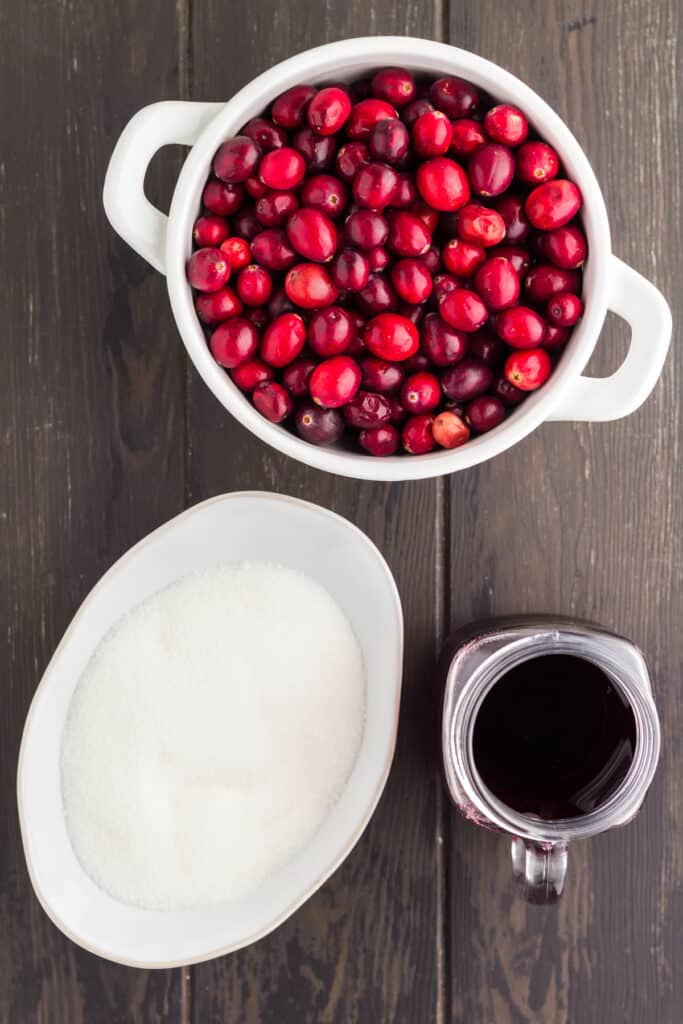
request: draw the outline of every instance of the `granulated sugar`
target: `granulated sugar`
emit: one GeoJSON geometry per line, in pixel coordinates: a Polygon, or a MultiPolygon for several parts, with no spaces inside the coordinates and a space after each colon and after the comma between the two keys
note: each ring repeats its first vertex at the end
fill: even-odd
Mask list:
{"type": "Polygon", "coordinates": [[[69,835],[83,868],[99,886],[121,901],[146,908],[175,909],[209,905],[242,897],[312,840],[349,776],[361,743],[365,705],[365,683],[361,652],[348,620],[326,590],[309,578],[286,568],[260,563],[243,563],[189,576],[143,602],[116,625],[97,648],[76,688],[62,743],[62,786],[69,835]]]}

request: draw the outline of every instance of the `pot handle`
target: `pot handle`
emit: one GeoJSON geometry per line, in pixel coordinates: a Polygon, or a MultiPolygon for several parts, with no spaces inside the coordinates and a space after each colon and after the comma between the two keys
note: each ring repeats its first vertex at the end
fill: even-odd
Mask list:
{"type": "Polygon", "coordinates": [[[653,389],[661,373],[671,338],[672,324],[670,309],[661,292],[648,280],[613,254],[610,258],[610,275],[608,308],[631,324],[630,346],[624,362],[611,376],[604,378],[580,377],[550,416],[548,420],[608,421],[629,415],[643,403],[653,389]]]}
{"type": "Polygon", "coordinates": [[[164,266],[167,216],[150,203],[144,192],[145,175],[152,157],[163,146],[169,144],[193,145],[206,126],[224,105],[220,103],[202,103],[179,101],[165,101],[150,105],[137,112],[125,127],[116,144],[106,172],[103,193],[103,201],[106,215],[115,231],[138,253],[160,272],[165,273],[164,266]]]}

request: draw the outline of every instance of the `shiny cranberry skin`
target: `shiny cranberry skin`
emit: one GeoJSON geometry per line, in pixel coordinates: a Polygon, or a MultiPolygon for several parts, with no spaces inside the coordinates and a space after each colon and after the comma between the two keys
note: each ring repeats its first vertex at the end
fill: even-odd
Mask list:
{"type": "Polygon", "coordinates": [[[564,226],[576,215],[581,207],[581,195],[577,186],[571,181],[564,179],[555,179],[539,186],[532,191],[527,198],[525,208],[528,219],[535,228],[542,230],[551,230],[564,226]]]}
{"type": "Polygon", "coordinates": [[[471,119],[464,118],[452,122],[452,140],[451,145],[452,151],[461,157],[470,156],[488,141],[483,129],[481,123],[471,119]]]}
{"type": "Polygon", "coordinates": [[[294,192],[283,191],[270,192],[258,199],[255,205],[255,215],[260,224],[267,228],[282,226],[288,218],[299,207],[299,200],[294,192]]]}
{"type": "Polygon", "coordinates": [[[468,340],[466,334],[451,327],[437,313],[431,313],[424,318],[421,334],[421,343],[423,352],[432,363],[440,367],[452,365],[464,357],[468,347],[468,340]]]}
{"type": "Polygon", "coordinates": [[[385,217],[375,211],[365,210],[358,210],[350,215],[345,224],[345,236],[350,244],[364,250],[368,250],[378,246],[382,246],[387,240],[389,233],[389,226],[385,217]]]}
{"type": "Polygon", "coordinates": [[[503,193],[510,185],[514,176],[515,166],[514,158],[510,150],[506,147],[496,143],[488,143],[477,150],[470,158],[468,164],[468,175],[473,192],[484,197],[494,197],[503,193]]]}
{"type": "Polygon", "coordinates": [[[317,355],[326,358],[343,353],[347,350],[355,334],[355,328],[350,316],[345,310],[338,306],[332,305],[314,313],[310,320],[307,335],[309,345],[317,355]]]}
{"type": "Polygon", "coordinates": [[[282,128],[271,121],[261,117],[257,117],[250,120],[243,128],[242,133],[255,141],[264,153],[272,149],[284,147],[287,143],[287,134],[282,128]]]}
{"type": "Polygon", "coordinates": [[[504,375],[498,375],[495,380],[492,389],[492,393],[497,397],[508,407],[513,407],[519,404],[526,396],[525,392],[510,383],[504,375]]]}
{"type": "Polygon", "coordinates": [[[202,197],[202,203],[206,209],[221,216],[229,216],[237,212],[243,203],[244,195],[244,188],[238,184],[230,184],[214,179],[210,179],[205,186],[202,197]]]}
{"type": "Polygon", "coordinates": [[[466,204],[458,213],[458,235],[463,241],[487,247],[499,244],[505,238],[505,224],[500,214],[496,211],[482,205],[474,204],[466,204]]]}
{"type": "Polygon", "coordinates": [[[580,273],[575,270],[568,270],[556,267],[549,264],[538,264],[531,269],[524,282],[526,293],[531,301],[540,305],[545,305],[551,297],[559,292],[570,292],[575,293],[579,291],[581,280],[580,273]]]}
{"type": "Polygon", "coordinates": [[[265,330],[261,344],[260,356],[269,365],[279,368],[286,366],[299,356],[304,346],[306,339],[306,327],[301,317],[295,313],[283,313],[271,322],[265,330]]]}
{"type": "Polygon", "coordinates": [[[432,295],[438,306],[450,292],[462,286],[461,282],[449,274],[441,273],[434,276],[433,281],[433,290],[432,295]]]}
{"type": "Polygon", "coordinates": [[[338,178],[328,174],[319,174],[311,177],[304,181],[300,192],[302,205],[319,210],[331,218],[336,218],[343,213],[348,204],[349,198],[349,192],[347,186],[338,178]]]}
{"type": "Polygon", "coordinates": [[[347,125],[347,136],[353,140],[367,138],[376,124],[382,120],[398,117],[396,109],[390,104],[383,100],[374,98],[367,98],[353,105],[347,125]]]}
{"type": "Polygon", "coordinates": [[[514,306],[501,312],[498,316],[496,322],[496,330],[499,336],[511,347],[523,349],[530,349],[540,345],[543,339],[546,325],[542,317],[536,311],[524,306],[514,306]]]}
{"type": "Polygon", "coordinates": [[[265,268],[254,264],[244,267],[239,273],[236,282],[236,288],[242,302],[249,306],[261,306],[266,304],[271,297],[273,285],[271,276],[265,268]]]}
{"type": "Polygon", "coordinates": [[[370,156],[367,144],[359,142],[350,142],[341,147],[337,154],[335,164],[338,175],[347,183],[352,182],[356,174],[359,170],[370,162],[370,156]]]}
{"type": "Polygon", "coordinates": [[[328,170],[333,163],[336,151],[336,140],[330,136],[318,136],[307,126],[298,130],[292,138],[291,145],[303,156],[309,172],[318,172],[328,170]]]}
{"type": "Polygon", "coordinates": [[[331,86],[322,89],[312,98],[307,107],[306,116],[309,125],[313,131],[322,136],[329,136],[339,132],[348,119],[351,112],[351,101],[349,95],[342,88],[331,86]]]}
{"type": "Polygon", "coordinates": [[[409,144],[409,135],[406,126],[399,119],[387,119],[379,122],[373,128],[368,140],[368,146],[371,156],[376,160],[392,164],[400,162],[407,153],[409,144]]]}
{"type": "Polygon", "coordinates": [[[445,296],[439,307],[439,313],[444,320],[457,330],[469,333],[477,330],[488,320],[488,312],[485,305],[478,294],[470,289],[462,288],[456,288],[445,296]]]}
{"type": "Polygon", "coordinates": [[[373,315],[386,312],[392,312],[396,310],[398,305],[398,299],[389,281],[383,274],[374,273],[369,276],[368,283],[357,294],[363,309],[373,315]]]}
{"type": "Polygon", "coordinates": [[[509,382],[523,391],[533,391],[540,387],[549,377],[552,371],[552,362],[547,352],[541,348],[532,348],[512,353],[505,364],[505,375],[509,382]]]}
{"type": "Polygon", "coordinates": [[[410,128],[420,116],[435,109],[427,98],[419,98],[412,101],[402,110],[401,115],[402,119],[406,125],[410,128]]]}
{"type": "Polygon", "coordinates": [[[261,333],[269,323],[270,318],[265,307],[258,307],[254,306],[246,309],[244,313],[245,316],[257,329],[261,333]]]}
{"type": "Polygon", "coordinates": [[[523,144],[515,154],[517,178],[526,184],[539,185],[555,178],[559,170],[559,159],[554,149],[545,142],[537,141],[530,141],[523,144]]]}
{"type": "Polygon", "coordinates": [[[234,219],[233,224],[234,229],[243,239],[252,240],[262,230],[262,226],[257,220],[253,207],[247,207],[240,210],[234,219]]]}
{"type": "Polygon", "coordinates": [[[474,112],[478,107],[480,96],[476,87],[465,80],[452,76],[437,79],[431,86],[429,93],[430,100],[438,110],[442,111],[451,119],[466,117],[474,112]]]}
{"type": "Polygon", "coordinates": [[[437,245],[431,245],[429,249],[420,256],[420,260],[432,275],[438,272],[441,268],[441,255],[437,245]]]}
{"type": "Polygon", "coordinates": [[[354,197],[359,206],[375,210],[381,210],[391,203],[398,184],[397,172],[387,164],[372,162],[358,171],[354,179],[352,188],[354,197]]]}
{"type": "Polygon", "coordinates": [[[317,262],[327,262],[333,256],[337,246],[337,230],[331,219],[320,210],[307,207],[303,207],[292,214],[288,219],[286,228],[289,241],[292,247],[305,259],[317,262]]]}
{"type": "Polygon", "coordinates": [[[412,207],[418,197],[416,186],[412,174],[405,172],[400,172],[397,177],[397,185],[391,204],[394,209],[404,209],[412,207]]]}
{"type": "Polygon", "coordinates": [[[215,360],[225,368],[232,369],[252,359],[256,354],[259,344],[259,335],[255,327],[246,319],[239,317],[235,317],[220,324],[213,332],[210,339],[210,349],[215,360]]]}
{"type": "Polygon", "coordinates": [[[417,414],[431,412],[440,404],[442,397],[442,392],[439,380],[434,374],[423,371],[411,374],[404,382],[400,392],[400,399],[405,409],[410,413],[417,414]]]}
{"type": "Polygon", "coordinates": [[[501,400],[493,395],[483,395],[476,398],[467,405],[466,410],[467,419],[472,428],[479,433],[487,432],[500,424],[505,417],[505,407],[501,400]]]}
{"type": "Polygon", "coordinates": [[[457,210],[465,204],[470,197],[470,185],[464,170],[454,161],[446,157],[436,157],[422,163],[418,168],[416,176],[417,187],[423,199],[433,208],[440,211],[450,211],[457,210]]]}
{"type": "Polygon", "coordinates": [[[369,250],[366,254],[369,268],[372,273],[376,273],[385,269],[389,262],[389,252],[382,246],[377,246],[369,250]]]}
{"type": "Polygon", "coordinates": [[[505,224],[506,231],[505,238],[508,243],[513,244],[521,243],[529,234],[530,226],[524,211],[524,198],[518,195],[508,194],[500,197],[495,204],[496,209],[502,217],[505,224]]]}
{"type": "Polygon", "coordinates": [[[233,138],[223,143],[215,154],[213,162],[213,170],[216,177],[223,181],[231,184],[244,182],[254,173],[261,157],[261,148],[249,136],[241,135],[233,138]]]}
{"type": "Polygon", "coordinates": [[[411,135],[414,152],[421,158],[433,157],[445,154],[450,147],[453,134],[451,124],[446,115],[438,110],[432,110],[421,115],[412,125],[411,135]]]}
{"type": "Polygon", "coordinates": [[[302,308],[313,309],[329,305],[335,302],[340,291],[334,284],[326,268],[316,263],[300,263],[291,269],[288,273],[285,280],[285,288],[287,295],[294,304],[302,308]]]}
{"type": "Polygon", "coordinates": [[[569,339],[570,331],[567,327],[557,325],[553,323],[547,323],[542,345],[545,349],[559,349],[563,347],[569,339]]]}
{"type": "Polygon", "coordinates": [[[370,272],[368,261],[364,254],[355,249],[345,248],[336,255],[331,266],[331,275],[335,285],[342,290],[355,292],[363,289],[367,284],[370,272]]]}
{"type": "Polygon", "coordinates": [[[289,130],[300,127],[304,123],[307,106],[318,91],[312,86],[304,84],[294,86],[282,94],[274,101],[271,112],[273,121],[284,128],[289,130]]]}
{"type": "Polygon", "coordinates": [[[413,323],[406,318],[394,313],[383,313],[376,316],[367,323],[364,330],[364,339],[366,346],[371,353],[381,359],[398,362],[408,359],[419,349],[419,332],[413,323]]]}
{"type": "Polygon", "coordinates": [[[483,246],[465,241],[459,238],[454,238],[447,242],[442,249],[442,258],[445,268],[451,273],[462,278],[470,278],[486,260],[487,256],[486,251],[483,246]]]}
{"type": "Polygon", "coordinates": [[[309,401],[300,406],[296,413],[295,422],[296,430],[303,439],[311,443],[321,445],[331,444],[339,440],[344,431],[344,422],[340,413],[335,409],[322,408],[309,401]]]}
{"type": "Polygon", "coordinates": [[[338,408],[347,404],[355,395],[359,389],[361,381],[361,372],[355,360],[346,355],[338,355],[319,363],[313,372],[309,382],[310,393],[315,403],[326,408],[338,408]]]}
{"type": "Polygon", "coordinates": [[[490,366],[478,359],[469,357],[448,368],[442,373],[441,382],[443,390],[447,397],[458,402],[466,402],[488,391],[493,381],[493,372],[490,366]]]}
{"type": "Polygon", "coordinates": [[[415,82],[411,73],[405,69],[394,67],[379,70],[372,79],[371,86],[372,95],[396,107],[403,107],[414,99],[416,92],[415,82]]]}
{"type": "Polygon", "coordinates": [[[421,198],[418,198],[409,211],[413,213],[421,219],[426,226],[429,232],[433,234],[437,230],[440,220],[440,215],[438,211],[432,207],[421,198]]]}
{"type": "Polygon", "coordinates": [[[397,451],[399,444],[399,434],[395,427],[390,424],[383,424],[380,426],[361,430],[358,437],[360,445],[370,454],[377,457],[382,457],[392,455],[397,451]]]}
{"type": "Polygon", "coordinates": [[[352,427],[358,429],[366,429],[375,427],[388,422],[391,415],[391,404],[383,395],[359,389],[357,393],[343,409],[343,415],[347,423],[352,427]]]}
{"type": "Polygon", "coordinates": [[[419,349],[413,355],[404,361],[403,366],[407,374],[413,374],[431,369],[431,363],[427,355],[419,349]]]}
{"type": "Polygon", "coordinates": [[[231,370],[230,373],[231,378],[238,388],[245,392],[252,392],[257,385],[274,379],[274,370],[262,361],[258,359],[252,359],[231,370]]]}
{"type": "Polygon", "coordinates": [[[418,258],[400,259],[393,266],[391,272],[392,283],[399,297],[405,302],[416,305],[426,301],[431,293],[432,289],[432,277],[428,270],[418,258]]]}
{"type": "Polygon", "coordinates": [[[225,287],[214,292],[197,295],[195,306],[199,319],[206,324],[218,323],[242,313],[242,303],[231,287],[225,287]]]}
{"type": "Polygon", "coordinates": [[[397,425],[403,423],[406,419],[408,414],[397,397],[389,396],[391,407],[391,413],[390,422],[397,425]]]}
{"type": "Polygon", "coordinates": [[[309,395],[308,383],[311,375],[317,364],[317,361],[311,358],[302,357],[297,359],[286,367],[282,373],[282,381],[285,387],[294,398],[303,398],[309,395]]]}
{"type": "Polygon", "coordinates": [[[425,304],[417,305],[406,302],[402,302],[399,306],[397,312],[411,321],[415,326],[419,326],[425,314],[426,308],[425,304]]]}
{"type": "Polygon", "coordinates": [[[432,424],[432,435],[439,446],[448,449],[453,449],[462,445],[470,439],[470,429],[461,417],[455,411],[445,410],[436,416],[432,424]]]}
{"type": "Polygon", "coordinates": [[[547,315],[549,320],[557,326],[564,327],[569,327],[574,325],[583,314],[583,304],[581,300],[577,295],[567,292],[557,292],[549,301],[547,307],[547,315]]]}
{"type": "Polygon", "coordinates": [[[528,272],[531,265],[531,258],[527,249],[515,246],[502,245],[490,250],[490,255],[504,257],[509,260],[521,281],[528,272]]]}
{"type": "Polygon", "coordinates": [[[473,357],[479,359],[490,365],[494,365],[502,360],[507,351],[503,342],[499,339],[489,334],[485,331],[481,331],[469,336],[467,348],[468,354],[473,357]]]}
{"type": "Polygon", "coordinates": [[[254,405],[263,416],[273,423],[281,423],[292,411],[293,407],[292,398],[284,387],[275,381],[257,384],[252,394],[252,400],[254,405]]]}
{"type": "Polygon", "coordinates": [[[406,420],[401,432],[401,437],[404,449],[411,454],[416,455],[425,454],[433,450],[435,446],[435,442],[432,432],[433,415],[428,414],[421,414],[412,416],[406,420]]]}
{"type": "Polygon", "coordinates": [[[210,247],[200,249],[194,252],[188,261],[186,267],[187,278],[192,287],[199,291],[206,292],[214,292],[219,290],[227,281],[230,275],[230,265],[224,253],[217,248],[210,247]]]}
{"type": "Polygon", "coordinates": [[[217,215],[206,215],[197,219],[194,225],[193,232],[193,240],[196,245],[200,247],[217,247],[229,235],[229,226],[226,219],[217,215]]]}
{"type": "Polygon", "coordinates": [[[401,366],[373,356],[366,356],[361,360],[360,365],[362,376],[362,384],[367,390],[383,394],[398,390],[404,379],[405,375],[401,366]]]}
{"type": "Polygon", "coordinates": [[[252,257],[255,262],[271,270],[284,270],[291,266],[296,260],[296,253],[289,243],[287,235],[284,230],[277,228],[272,228],[260,232],[252,239],[251,246],[252,257]]]}
{"type": "Polygon", "coordinates": [[[496,311],[506,308],[515,304],[519,298],[520,288],[519,278],[511,262],[503,257],[490,257],[480,268],[475,275],[474,287],[484,301],[488,309],[496,311]]]}
{"type": "Polygon", "coordinates": [[[528,123],[524,114],[516,107],[509,104],[499,104],[490,109],[484,117],[484,129],[492,141],[514,148],[524,142],[528,134],[528,123]]]}
{"type": "Polygon", "coordinates": [[[422,255],[428,250],[431,244],[431,235],[428,228],[422,219],[413,212],[406,210],[397,210],[391,214],[389,221],[388,246],[395,255],[401,257],[413,257],[422,255]]]}
{"type": "Polygon", "coordinates": [[[587,245],[586,238],[581,229],[574,225],[568,225],[549,231],[543,237],[543,251],[546,258],[557,267],[565,269],[576,269],[582,266],[587,256],[587,245]]]}
{"type": "Polygon", "coordinates": [[[297,308],[288,297],[284,288],[279,288],[273,295],[268,304],[267,309],[268,317],[272,320],[286,312],[298,312],[297,308]]]}
{"type": "Polygon", "coordinates": [[[294,189],[301,183],[306,171],[306,163],[300,152],[289,146],[267,152],[259,164],[259,177],[262,183],[272,190],[285,191],[294,189]]]}
{"type": "Polygon", "coordinates": [[[257,178],[252,176],[244,182],[244,188],[248,195],[253,199],[258,199],[266,195],[269,191],[268,187],[257,178]]]}

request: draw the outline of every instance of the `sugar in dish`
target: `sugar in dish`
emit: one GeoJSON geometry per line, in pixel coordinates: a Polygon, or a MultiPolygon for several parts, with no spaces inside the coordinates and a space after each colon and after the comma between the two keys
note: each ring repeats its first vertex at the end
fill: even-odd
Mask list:
{"type": "Polygon", "coordinates": [[[68,830],[75,853],[87,874],[114,898],[142,908],[172,910],[212,905],[242,898],[309,844],[349,778],[362,741],[365,712],[365,674],[360,648],[346,616],[325,589],[309,577],[281,566],[252,562],[224,566],[183,578],[144,601],[120,620],[97,647],[74,693],[62,741],[62,790],[68,830]]]}

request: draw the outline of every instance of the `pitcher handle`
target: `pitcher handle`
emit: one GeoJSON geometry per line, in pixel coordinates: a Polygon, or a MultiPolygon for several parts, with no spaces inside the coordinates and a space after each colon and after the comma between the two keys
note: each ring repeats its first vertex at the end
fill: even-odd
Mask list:
{"type": "Polygon", "coordinates": [[[567,844],[563,842],[552,844],[541,844],[519,838],[513,838],[511,850],[514,876],[521,888],[523,896],[528,902],[539,905],[548,905],[558,901],[563,891],[567,866],[567,844]]]}

